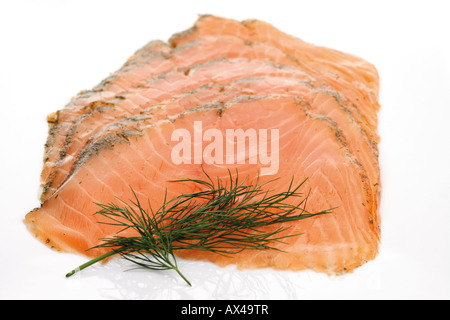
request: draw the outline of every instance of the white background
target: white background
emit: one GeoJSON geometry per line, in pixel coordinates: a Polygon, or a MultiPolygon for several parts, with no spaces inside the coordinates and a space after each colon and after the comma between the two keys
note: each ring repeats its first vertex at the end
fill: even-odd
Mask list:
{"type": "Polygon", "coordinates": [[[0,299],[257,299],[450,299],[450,30],[448,1],[243,1],[60,1],[0,1],[0,104],[2,120],[0,127],[0,299]],[[127,266],[118,261],[89,269],[70,279],[64,277],[65,273],[86,260],[82,257],[54,252],[33,238],[25,228],[22,221],[26,213],[38,205],[38,186],[45,140],[47,135],[46,115],[61,108],[78,92],[92,87],[121,65],[133,53],[150,40],[160,39],[166,41],[172,34],[190,28],[199,14],[206,13],[237,19],[255,18],[269,22],[281,30],[309,42],[357,55],[373,63],[378,69],[381,77],[380,160],[382,175],[382,242],[379,256],[353,273],[338,277],[331,277],[307,271],[294,273],[268,270],[239,272],[231,268],[221,269],[207,263],[181,261],[181,268],[194,285],[189,288],[172,272],[123,272],[127,266]]]}

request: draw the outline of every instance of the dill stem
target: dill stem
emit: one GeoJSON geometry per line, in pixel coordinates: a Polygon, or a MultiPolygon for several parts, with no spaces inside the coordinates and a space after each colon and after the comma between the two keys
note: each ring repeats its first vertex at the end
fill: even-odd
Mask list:
{"type": "Polygon", "coordinates": [[[177,267],[173,266],[173,268],[185,281],[189,286],[193,286],[191,284],[180,271],[177,267]]]}
{"type": "Polygon", "coordinates": [[[76,268],[68,273],[66,275],[67,278],[80,271],[92,265],[109,257],[113,255],[118,253],[121,250],[113,250],[111,251],[106,253],[102,255],[92,259],[76,268]]]}
{"type": "MultiPolygon", "coordinates": [[[[117,250],[113,250],[106,253],[90,260],[87,262],[74,269],[68,273],[66,275],[67,278],[84,269],[111,256],[116,254],[120,252],[122,250],[118,249],[117,250]]],[[[169,263],[170,267],[178,273],[186,283],[190,286],[193,286],[181,272],[175,264],[169,263]]]]}

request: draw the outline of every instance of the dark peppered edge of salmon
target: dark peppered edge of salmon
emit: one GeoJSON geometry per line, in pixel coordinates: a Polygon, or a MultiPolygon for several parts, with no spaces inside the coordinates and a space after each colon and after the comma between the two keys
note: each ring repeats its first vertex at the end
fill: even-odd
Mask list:
{"type": "Polygon", "coordinates": [[[78,126],[82,121],[90,116],[95,113],[102,113],[108,109],[114,109],[115,105],[110,102],[99,101],[95,101],[84,107],[89,110],[89,112],[81,116],[70,129],[66,137],[66,141],[60,151],[58,162],[57,160],[56,165],[60,164],[66,155],[71,142],[74,135],[77,132],[78,126]]]}
{"type": "MultiPolygon", "coordinates": [[[[370,224],[373,224],[376,219],[377,211],[376,209],[378,205],[376,199],[377,187],[376,189],[377,183],[373,184],[371,183],[367,174],[367,171],[362,164],[355,155],[350,152],[348,145],[347,139],[343,131],[338,127],[336,122],[326,115],[318,114],[320,115],[312,115],[309,110],[304,113],[316,120],[324,122],[334,133],[337,140],[342,146],[345,151],[346,155],[349,159],[350,163],[356,165],[359,169],[359,175],[363,184],[363,187],[366,197],[365,203],[362,203],[364,207],[368,208],[370,214],[368,218],[370,224]]],[[[379,224],[376,228],[380,228],[379,224]]],[[[380,168],[375,168],[378,170],[380,168]]]]}
{"type": "MultiPolygon", "coordinates": [[[[110,102],[98,101],[94,101],[84,107],[89,112],[85,114],[78,118],[74,125],[70,128],[66,136],[65,143],[59,151],[58,158],[56,159],[55,166],[59,166],[64,159],[66,155],[74,134],[75,134],[78,126],[83,120],[89,117],[94,113],[103,113],[106,109],[110,109],[114,108],[114,104],[110,102]]],[[[49,160],[49,155],[52,150],[53,146],[59,126],[58,121],[60,120],[56,117],[55,121],[48,122],[49,126],[47,140],[45,144],[44,155],[44,163],[49,160]]],[[[41,185],[42,190],[41,193],[41,199],[46,193],[52,185],[56,174],[54,166],[51,171],[47,182],[41,185]]]]}
{"type": "MultiPolygon", "coordinates": [[[[81,90],[69,103],[65,105],[63,109],[57,111],[58,114],[65,111],[64,109],[69,109],[74,105],[78,103],[82,103],[83,100],[89,98],[94,94],[107,90],[109,86],[114,84],[114,80],[128,72],[134,71],[134,69],[147,63],[151,60],[159,57],[165,59],[169,59],[173,54],[168,54],[162,51],[155,51],[155,48],[159,48],[161,46],[169,48],[172,52],[174,50],[167,44],[159,40],[155,40],[150,42],[143,47],[137,50],[121,67],[90,90],[81,90]]],[[[49,124],[50,129],[48,135],[45,145],[44,156],[44,162],[46,161],[52,148],[56,135],[60,126],[58,126],[59,118],[57,120],[49,124]]],[[[126,92],[121,92],[110,99],[125,99],[126,92]]],[[[179,51],[183,48],[189,48],[191,44],[187,44],[177,49],[179,51]]],[[[101,103],[112,103],[106,99],[97,101],[101,103]]],[[[73,119],[72,124],[77,123],[79,119],[73,119]]],[[[197,39],[193,42],[197,43],[197,39]]],[[[83,117],[82,113],[79,117],[83,117]]]]}

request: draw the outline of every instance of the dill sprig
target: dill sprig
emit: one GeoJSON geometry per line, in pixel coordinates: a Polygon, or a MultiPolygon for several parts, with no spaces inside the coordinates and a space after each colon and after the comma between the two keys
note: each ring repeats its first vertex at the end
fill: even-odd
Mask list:
{"type": "Polygon", "coordinates": [[[192,193],[183,194],[167,200],[167,190],[162,206],[155,212],[148,201],[148,210],[144,208],[138,197],[131,187],[134,198],[128,202],[118,199],[120,203],[97,204],[101,209],[97,213],[107,218],[108,222],[99,222],[122,228],[114,237],[102,239],[102,243],[92,248],[109,248],[109,252],[91,260],[70,272],[65,277],[71,275],[109,257],[117,254],[141,268],[156,270],[174,270],[190,285],[190,283],[178,268],[174,251],[186,249],[207,251],[225,255],[231,255],[247,249],[265,249],[280,250],[272,245],[281,242],[285,238],[297,236],[301,234],[282,234],[290,226],[280,226],[274,230],[266,231],[264,227],[285,222],[296,221],[323,214],[329,213],[331,209],[313,213],[307,212],[306,207],[309,194],[305,195],[299,191],[307,179],[294,187],[292,179],[286,191],[271,194],[271,190],[265,188],[270,182],[261,184],[258,178],[254,184],[247,184],[245,179],[241,182],[237,173],[234,179],[230,173],[229,184],[218,178],[214,180],[205,172],[205,180],[189,179],[171,181],[175,182],[190,182],[202,186],[204,190],[192,193]],[[130,228],[136,232],[136,236],[121,236],[120,233],[130,228]],[[297,204],[285,203],[288,198],[298,198],[297,204]]]}

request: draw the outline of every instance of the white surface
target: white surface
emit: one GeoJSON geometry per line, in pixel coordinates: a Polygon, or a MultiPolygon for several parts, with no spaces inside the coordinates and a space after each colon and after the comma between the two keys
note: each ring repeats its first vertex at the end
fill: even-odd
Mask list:
{"type": "Polygon", "coordinates": [[[450,299],[450,143],[449,123],[450,109],[450,55],[448,1],[167,1],[1,1],[0,6],[0,101],[2,116],[1,134],[0,181],[1,212],[0,217],[0,298],[5,299],[248,299],[258,298],[281,299],[450,299]],[[181,268],[193,283],[193,287],[188,287],[173,272],[122,272],[126,267],[119,261],[90,269],[70,279],[64,277],[65,273],[86,260],[81,257],[53,252],[33,238],[24,227],[22,220],[26,213],[38,205],[38,189],[44,144],[47,134],[46,115],[61,108],[79,91],[90,88],[119,67],[136,50],[149,41],[156,39],[167,40],[174,33],[189,28],[200,14],[207,13],[236,19],[257,18],[271,23],[281,30],[316,44],[355,54],[375,64],[381,76],[380,159],[382,174],[382,243],[379,256],[353,273],[337,278],[311,272],[277,272],[270,270],[240,272],[230,268],[221,269],[207,263],[180,261],[181,268]]]}

